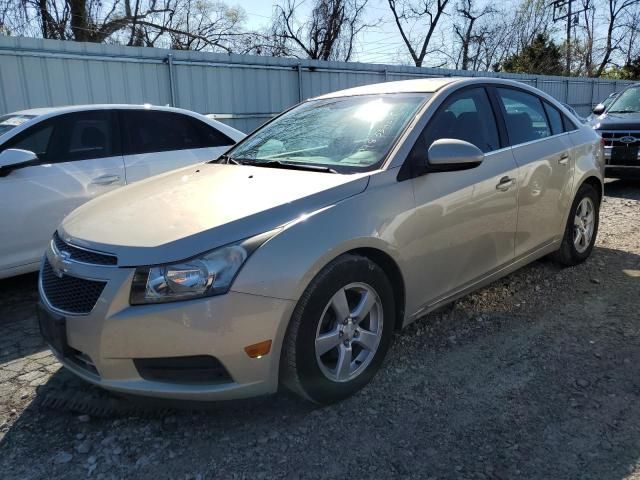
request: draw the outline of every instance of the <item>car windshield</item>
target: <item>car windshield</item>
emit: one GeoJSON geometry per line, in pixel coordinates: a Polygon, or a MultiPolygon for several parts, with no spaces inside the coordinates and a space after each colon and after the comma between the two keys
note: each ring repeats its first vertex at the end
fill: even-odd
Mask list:
{"type": "Polygon", "coordinates": [[[35,115],[33,115],[7,114],[9,115],[0,116],[0,136],[35,117],[35,115]]]}
{"type": "Polygon", "coordinates": [[[226,157],[228,162],[269,166],[317,169],[341,173],[354,173],[378,168],[407,123],[425,100],[429,98],[429,94],[394,94],[390,95],[370,95],[332,98],[308,101],[298,106],[266,125],[237,146],[226,157]]]}
{"type": "Polygon", "coordinates": [[[606,98],[602,103],[605,107],[607,107],[617,98],[618,94],[617,93],[614,95],[612,95],[606,98]]]}
{"type": "Polygon", "coordinates": [[[640,112],[640,87],[633,87],[625,90],[618,95],[609,107],[608,113],[623,113],[640,112]]]}

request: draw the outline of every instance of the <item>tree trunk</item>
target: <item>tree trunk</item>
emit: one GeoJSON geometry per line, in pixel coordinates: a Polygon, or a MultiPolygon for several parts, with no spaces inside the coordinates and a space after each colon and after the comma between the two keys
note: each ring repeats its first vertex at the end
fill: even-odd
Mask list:
{"type": "Polygon", "coordinates": [[[89,42],[93,41],[92,30],[89,25],[86,4],[86,0],[67,0],[67,2],[71,16],[71,29],[74,35],[74,40],[80,42],[84,41],[89,42]]]}

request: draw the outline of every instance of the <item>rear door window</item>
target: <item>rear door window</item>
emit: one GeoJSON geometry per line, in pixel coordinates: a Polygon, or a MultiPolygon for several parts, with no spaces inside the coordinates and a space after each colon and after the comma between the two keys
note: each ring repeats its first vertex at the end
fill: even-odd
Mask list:
{"type": "Polygon", "coordinates": [[[202,146],[205,147],[219,147],[232,145],[236,142],[217,129],[193,117],[187,117],[193,128],[197,130],[201,138],[202,146]]]}
{"type": "Polygon", "coordinates": [[[550,126],[541,100],[536,96],[519,90],[506,88],[497,88],[498,94],[505,111],[505,121],[509,138],[510,144],[515,145],[548,137],[552,134],[550,126]]]}
{"type": "Polygon", "coordinates": [[[233,141],[215,129],[189,116],[178,113],[148,110],[149,111],[121,110],[121,117],[123,121],[124,137],[126,141],[126,154],[140,154],[231,145],[233,141]]]}

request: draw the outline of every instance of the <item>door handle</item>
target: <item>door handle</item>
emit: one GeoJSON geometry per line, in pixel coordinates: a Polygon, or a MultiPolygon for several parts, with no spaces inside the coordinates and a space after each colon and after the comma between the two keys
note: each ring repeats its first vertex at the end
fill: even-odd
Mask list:
{"type": "Polygon", "coordinates": [[[120,176],[118,175],[112,175],[106,174],[108,175],[104,175],[94,178],[91,183],[97,185],[102,185],[104,186],[113,184],[120,181],[120,176]]]}
{"type": "Polygon", "coordinates": [[[569,157],[569,153],[566,152],[562,154],[558,160],[558,163],[561,165],[567,165],[568,163],[569,157]]]}
{"type": "Polygon", "coordinates": [[[507,176],[503,176],[500,180],[498,184],[496,185],[496,189],[500,191],[506,191],[510,189],[514,184],[515,186],[515,179],[507,176]]]}

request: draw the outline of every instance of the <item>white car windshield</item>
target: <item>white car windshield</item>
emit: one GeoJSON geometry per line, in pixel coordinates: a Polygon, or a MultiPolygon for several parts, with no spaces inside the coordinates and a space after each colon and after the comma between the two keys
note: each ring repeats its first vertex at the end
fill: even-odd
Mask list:
{"type": "Polygon", "coordinates": [[[0,116],[0,136],[35,117],[35,115],[27,115],[7,114],[9,115],[0,116]]]}
{"type": "Polygon", "coordinates": [[[379,167],[395,141],[423,102],[429,98],[429,94],[393,94],[389,95],[369,95],[323,99],[306,102],[275,119],[242,142],[228,154],[227,160],[233,163],[299,168],[306,166],[342,173],[350,173],[371,170],[379,167]]]}

